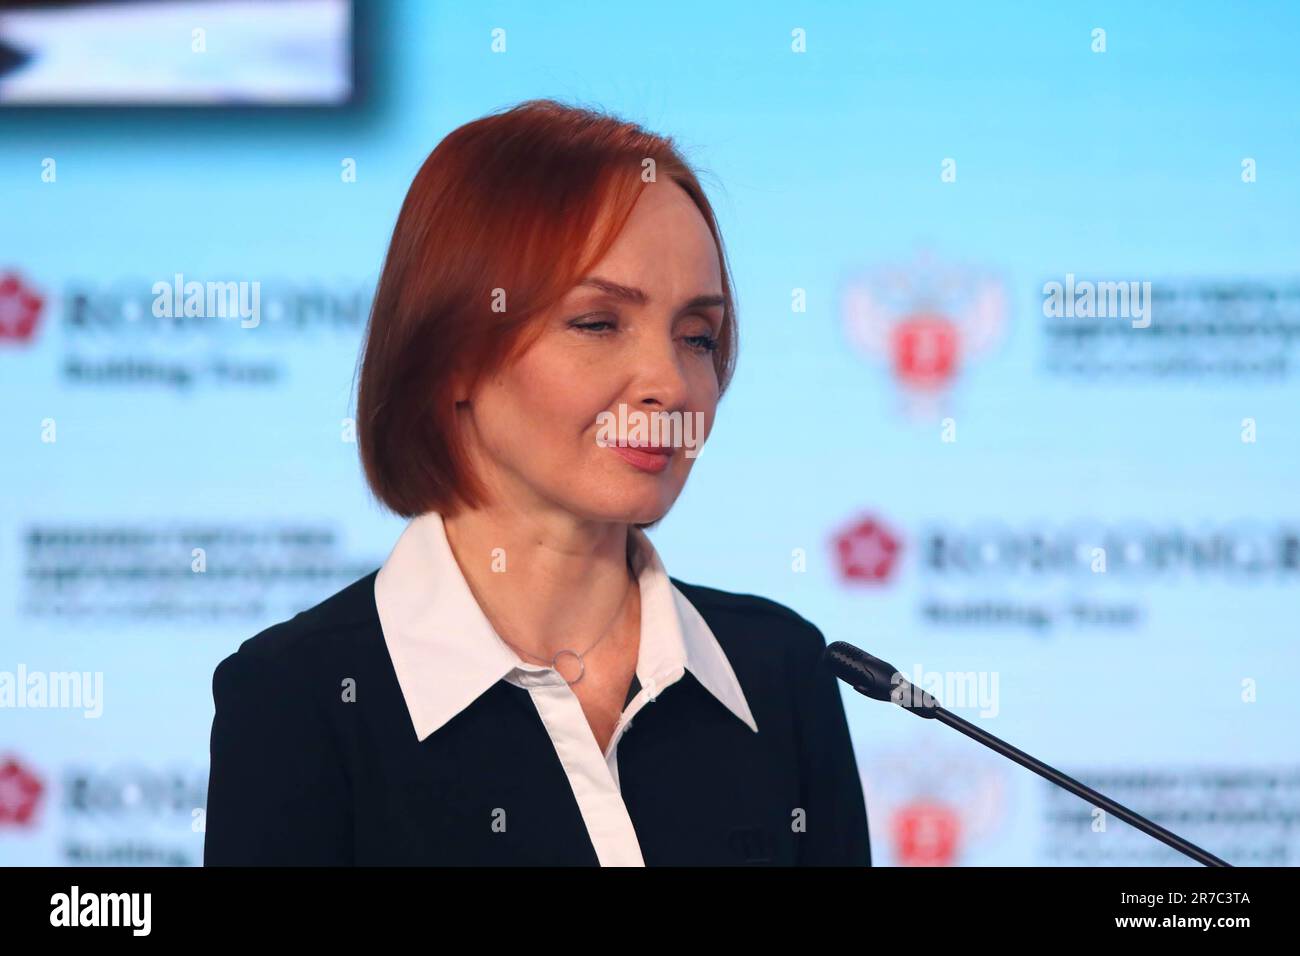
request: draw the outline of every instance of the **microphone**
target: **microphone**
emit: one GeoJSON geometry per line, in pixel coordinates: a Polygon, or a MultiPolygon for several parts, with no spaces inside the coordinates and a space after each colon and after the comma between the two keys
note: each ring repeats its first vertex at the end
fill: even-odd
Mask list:
{"type": "Polygon", "coordinates": [[[1026,753],[944,709],[933,696],[911,684],[891,665],[846,642],[836,641],[826,647],[822,658],[836,677],[847,683],[860,693],[875,700],[895,703],[924,718],[937,719],[1076,795],[1106,810],[1131,825],[1205,865],[1226,867],[1230,864],[1026,753]]]}

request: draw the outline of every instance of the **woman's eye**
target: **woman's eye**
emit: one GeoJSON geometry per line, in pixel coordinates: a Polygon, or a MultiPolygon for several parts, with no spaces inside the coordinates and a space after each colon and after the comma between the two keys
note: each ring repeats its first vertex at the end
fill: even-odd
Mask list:
{"type": "Polygon", "coordinates": [[[576,319],[570,322],[570,327],[590,332],[601,332],[613,327],[614,322],[604,319],[576,319]]]}
{"type": "MultiPolygon", "coordinates": [[[[569,327],[584,333],[600,335],[617,329],[616,319],[610,319],[591,317],[575,318],[568,323],[569,327]]],[[[691,349],[703,353],[712,353],[718,349],[718,339],[709,333],[690,336],[686,336],[682,338],[691,349]]]]}
{"type": "Polygon", "coordinates": [[[710,335],[697,335],[686,337],[686,340],[691,347],[702,352],[714,352],[718,347],[718,342],[716,338],[710,335]]]}

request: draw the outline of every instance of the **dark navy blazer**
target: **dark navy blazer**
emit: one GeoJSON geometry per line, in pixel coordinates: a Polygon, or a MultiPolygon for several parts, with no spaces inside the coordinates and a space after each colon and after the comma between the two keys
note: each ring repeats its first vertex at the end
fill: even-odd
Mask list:
{"type": "MultiPolygon", "coordinates": [[[[381,628],[375,598],[376,570],[311,608],[248,639],[216,667],[204,865],[595,865],[599,862],[569,781],[528,691],[501,679],[425,740],[416,738],[381,628]],[[358,689],[355,701],[343,701],[339,689],[350,678],[358,689]],[[499,808],[509,808],[508,828],[489,825],[499,808]]],[[[826,640],[817,628],[789,608],[767,599],[672,581],[706,620],[734,670],[760,731],[754,734],[688,672],[639,713],[617,749],[618,782],[647,865],[871,865],[864,795],[837,681],[820,661],[826,640]]]]}

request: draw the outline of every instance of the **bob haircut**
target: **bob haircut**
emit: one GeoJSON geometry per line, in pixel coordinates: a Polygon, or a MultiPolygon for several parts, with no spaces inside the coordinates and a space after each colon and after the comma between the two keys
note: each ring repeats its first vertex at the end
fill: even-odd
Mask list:
{"type": "Polygon", "coordinates": [[[433,150],[414,177],[396,222],[368,320],[357,398],[358,446],[369,488],[384,506],[403,518],[434,510],[449,515],[484,502],[485,490],[470,468],[464,438],[457,426],[453,388],[460,384],[467,392],[525,350],[542,326],[537,320],[583,279],[613,244],[647,182],[666,177],[685,190],[702,214],[717,244],[724,304],[723,320],[713,357],[721,397],[733,373],[737,334],[731,275],[714,213],[695,174],[679,154],[673,140],[606,114],[540,98],[479,118],[452,131],[433,150]]]}

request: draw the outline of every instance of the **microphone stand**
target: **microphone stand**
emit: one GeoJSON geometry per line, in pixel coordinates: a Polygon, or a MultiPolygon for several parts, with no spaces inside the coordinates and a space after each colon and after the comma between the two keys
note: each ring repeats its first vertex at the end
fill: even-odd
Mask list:
{"type": "Polygon", "coordinates": [[[1070,792],[1103,808],[1134,827],[1207,866],[1230,867],[1230,864],[1065,774],[960,717],[944,709],[932,695],[915,687],[890,665],[845,642],[834,642],[827,647],[823,658],[834,673],[860,693],[873,699],[892,702],[922,717],[936,719],[1036,773],[1070,792]]]}

